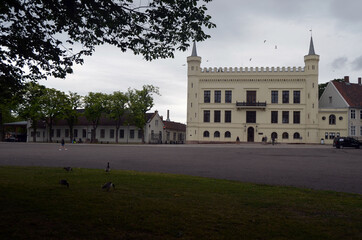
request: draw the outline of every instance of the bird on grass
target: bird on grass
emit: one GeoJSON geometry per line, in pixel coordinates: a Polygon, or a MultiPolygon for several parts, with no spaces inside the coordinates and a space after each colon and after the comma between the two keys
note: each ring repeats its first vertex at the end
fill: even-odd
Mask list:
{"type": "Polygon", "coordinates": [[[105,170],[106,172],[110,172],[110,166],[108,161],[107,166],[105,170]]]}
{"type": "Polygon", "coordinates": [[[67,180],[63,179],[59,181],[60,185],[64,185],[68,187],[69,189],[69,184],[67,180]]]}
{"type": "Polygon", "coordinates": [[[115,185],[111,182],[109,182],[105,183],[102,187],[102,189],[109,191],[111,188],[115,189],[115,185]]]}
{"type": "Polygon", "coordinates": [[[68,172],[72,171],[72,168],[70,167],[64,167],[64,169],[68,172]]]}

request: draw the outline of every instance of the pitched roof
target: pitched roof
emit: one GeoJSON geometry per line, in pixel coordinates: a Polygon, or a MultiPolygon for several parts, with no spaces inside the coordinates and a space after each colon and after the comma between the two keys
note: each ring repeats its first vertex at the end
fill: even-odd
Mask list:
{"type": "Polygon", "coordinates": [[[165,128],[170,130],[174,130],[186,132],[186,125],[181,123],[169,121],[163,121],[165,128]]]}
{"type": "Polygon", "coordinates": [[[307,55],[316,55],[314,50],[314,46],[312,36],[310,42],[309,54],[307,55]]]}
{"type": "Polygon", "coordinates": [[[194,41],[193,45],[192,52],[191,56],[197,56],[196,44],[194,41]]]}
{"type": "Polygon", "coordinates": [[[344,82],[332,81],[332,82],[336,88],[342,96],[346,101],[350,107],[355,107],[362,108],[362,85],[358,84],[348,83],[344,82]]]}

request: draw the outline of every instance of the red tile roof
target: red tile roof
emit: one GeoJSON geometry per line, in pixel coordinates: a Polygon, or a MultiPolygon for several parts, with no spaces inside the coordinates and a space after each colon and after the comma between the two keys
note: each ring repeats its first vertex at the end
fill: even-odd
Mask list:
{"type": "Polygon", "coordinates": [[[342,96],[347,102],[350,107],[353,107],[362,108],[362,86],[361,84],[357,84],[342,82],[332,81],[332,82],[342,96]]]}
{"type": "Polygon", "coordinates": [[[181,123],[169,121],[163,121],[165,128],[170,130],[174,130],[186,132],[186,125],[181,123]]]}

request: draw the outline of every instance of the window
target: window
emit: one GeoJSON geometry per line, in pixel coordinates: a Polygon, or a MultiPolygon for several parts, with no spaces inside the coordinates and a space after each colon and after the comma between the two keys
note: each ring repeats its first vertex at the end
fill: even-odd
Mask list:
{"type": "Polygon", "coordinates": [[[278,91],[271,91],[271,103],[278,103],[278,91]]]}
{"type": "Polygon", "coordinates": [[[221,103],[221,91],[219,90],[215,90],[214,93],[214,102],[217,103],[221,103]]]}
{"type": "Polygon", "coordinates": [[[351,110],[351,119],[355,119],[356,117],[355,110],[351,110]]]}
{"type": "Polygon", "coordinates": [[[78,129],[74,129],[74,138],[78,138],[78,129]]]}
{"type": "Polygon", "coordinates": [[[336,138],[335,137],[335,133],[334,132],[330,132],[329,134],[329,138],[332,139],[336,138]]]}
{"type": "Polygon", "coordinates": [[[289,103],[289,91],[283,91],[282,94],[282,99],[283,103],[289,103]]]}
{"type": "Polygon", "coordinates": [[[203,136],[204,137],[209,137],[209,132],[208,131],[204,131],[203,136]]]}
{"type": "Polygon", "coordinates": [[[136,130],[130,130],[130,139],[134,139],[134,131],[136,130]]]}
{"type": "Polygon", "coordinates": [[[278,123],[278,111],[271,111],[271,123],[278,123]]]}
{"type": "Polygon", "coordinates": [[[334,116],[333,114],[329,116],[329,125],[335,125],[336,123],[336,119],[335,114],[334,116]]]}
{"type": "Polygon", "coordinates": [[[283,140],[284,139],[288,139],[289,138],[289,134],[286,132],[285,131],[282,135],[283,140]]]}
{"type": "Polygon", "coordinates": [[[256,91],[247,91],[247,103],[256,103],[256,91]]]}
{"type": "Polygon", "coordinates": [[[329,132],[325,132],[325,139],[328,139],[329,134],[327,133],[329,132]]]}
{"type": "Polygon", "coordinates": [[[143,136],[143,132],[140,128],[138,131],[138,137],[140,140],[143,136]]]}
{"type": "Polygon", "coordinates": [[[282,114],[282,123],[289,123],[289,111],[283,111],[282,114]]]}
{"type": "Polygon", "coordinates": [[[329,102],[331,105],[332,101],[332,96],[329,96],[329,102]]]}
{"type": "Polygon", "coordinates": [[[59,138],[60,138],[61,134],[61,129],[56,129],[56,137],[59,138]]]}
{"type": "Polygon", "coordinates": [[[221,112],[220,110],[215,110],[214,113],[214,122],[220,122],[220,118],[221,112]]]}
{"type": "Polygon", "coordinates": [[[300,124],[300,111],[294,111],[293,114],[293,123],[296,124],[300,124]]]}
{"type": "Polygon", "coordinates": [[[209,90],[205,90],[204,93],[204,103],[210,103],[210,91],[209,90]]]}
{"type": "Polygon", "coordinates": [[[336,134],[336,137],[340,137],[340,133],[338,131],[336,134]]]}
{"type": "Polygon", "coordinates": [[[105,138],[105,129],[101,129],[100,132],[100,138],[105,138]]]}
{"type": "Polygon", "coordinates": [[[355,126],[351,126],[351,136],[355,136],[356,134],[356,127],[355,126]]]}
{"type": "Polygon", "coordinates": [[[256,111],[247,111],[246,114],[246,122],[249,123],[256,123],[256,111]]]}
{"type": "Polygon", "coordinates": [[[124,138],[124,129],[121,129],[119,133],[119,138],[124,138]]]}
{"type": "Polygon", "coordinates": [[[225,111],[225,123],[231,123],[231,111],[225,111]]]}
{"type": "Polygon", "coordinates": [[[299,104],[300,102],[300,91],[294,91],[293,94],[293,103],[295,104],[299,104]]]}
{"type": "Polygon", "coordinates": [[[65,129],[65,137],[69,137],[69,129],[65,129]]]}
{"type": "Polygon", "coordinates": [[[296,139],[300,139],[301,138],[299,133],[297,131],[295,134],[294,132],[293,138],[296,139]]]}
{"type": "Polygon", "coordinates": [[[210,122],[210,110],[204,110],[204,122],[210,122]]]}
{"type": "Polygon", "coordinates": [[[232,91],[230,90],[226,90],[225,93],[225,103],[231,103],[232,101],[232,91]]]}
{"type": "Polygon", "coordinates": [[[273,138],[276,139],[278,138],[278,134],[275,132],[274,131],[271,135],[272,140],[273,138]]]}
{"type": "Polygon", "coordinates": [[[37,137],[40,137],[40,132],[38,130],[36,133],[37,137]]]}
{"type": "Polygon", "coordinates": [[[219,131],[215,131],[214,134],[214,138],[220,138],[220,132],[219,131]]]}
{"type": "Polygon", "coordinates": [[[362,110],[360,110],[360,118],[362,121],[362,110]]]}
{"type": "Polygon", "coordinates": [[[362,137],[362,126],[360,126],[360,134],[362,137]]]}
{"type": "Polygon", "coordinates": [[[85,138],[87,137],[87,133],[86,129],[83,129],[82,132],[82,137],[85,138]]]}
{"type": "Polygon", "coordinates": [[[158,126],[158,120],[155,120],[155,126],[158,126]]]}
{"type": "MultiPolygon", "coordinates": [[[[231,133],[228,131],[226,131],[225,134],[225,138],[231,138],[231,133]]],[[[362,132],[362,128],[361,126],[361,130],[362,132]]]]}
{"type": "Polygon", "coordinates": [[[115,129],[114,131],[114,129],[110,129],[110,138],[114,138],[115,129]]]}

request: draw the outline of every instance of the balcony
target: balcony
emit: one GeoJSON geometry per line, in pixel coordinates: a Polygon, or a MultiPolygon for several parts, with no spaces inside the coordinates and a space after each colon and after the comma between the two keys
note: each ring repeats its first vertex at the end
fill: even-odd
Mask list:
{"type": "Polygon", "coordinates": [[[236,102],[236,107],[239,109],[265,109],[267,104],[266,105],[266,101],[264,102],[236,102]]]}

